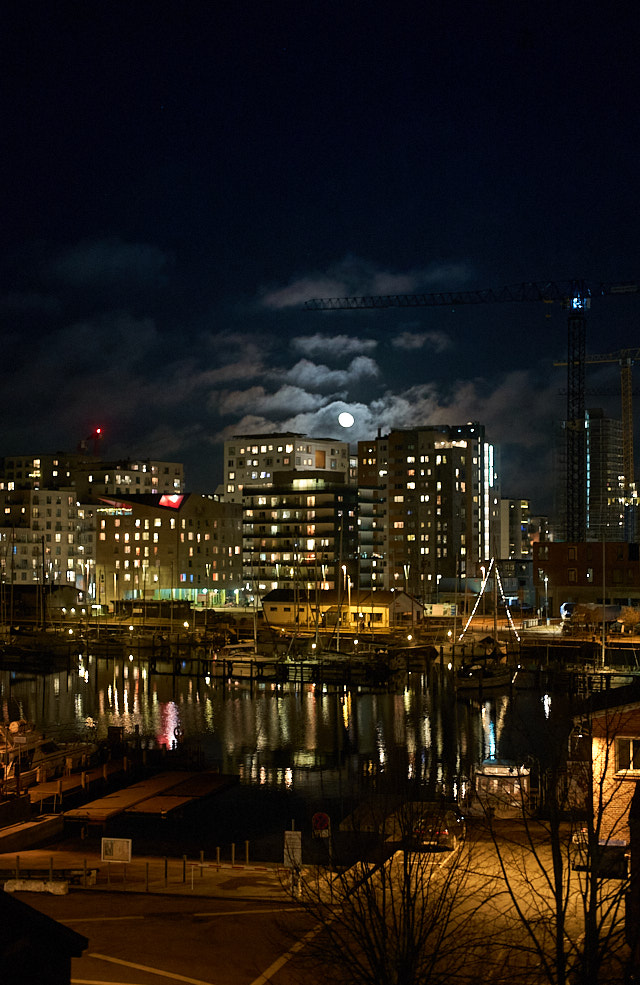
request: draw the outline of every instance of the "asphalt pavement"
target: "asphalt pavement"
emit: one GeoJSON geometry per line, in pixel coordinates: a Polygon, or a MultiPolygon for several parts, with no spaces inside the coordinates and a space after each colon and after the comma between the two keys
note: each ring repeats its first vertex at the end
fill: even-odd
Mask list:
{"type": "Polygon", "coordinates": [[[105,861],[95,847],[71,841],[13,853],[0,854],[0,879],[6,891],[72,893],[78,889],[96,892],[160,894],[184,897],[232,898],[251,900],[291,900],[291,871],[284,864],[235,862],[204,858],[141,856],[132,855],[130,862],[105,861]]]}

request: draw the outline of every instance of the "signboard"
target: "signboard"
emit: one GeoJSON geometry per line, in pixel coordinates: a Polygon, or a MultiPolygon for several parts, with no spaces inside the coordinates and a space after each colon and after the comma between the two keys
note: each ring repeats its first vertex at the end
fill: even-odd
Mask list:
{"type": "Polygon", "coordinates": [[[294,830],[292,831],[285,831],[284,836],[284,866],[289,868],[296,869],[300,868],[302,864],[302,832],[294,830]]]}
{"type": "Polygon", "coordinates": [[[457,605],[454,603],[428,603],[424,605],[424,615],[432,617],[455,617],[457,614],[457,605]]]}
{"type": "Polygon", "coordinates": [[[101,843],[101,861],[114,862],[131,863],[131,853],[132,843],[131,839],[117,838],[102,838],[101,843]]]}
{"type": "Polygon", "coordinates": [[[312,826],[313,836],[316,838],[325,838],[330,837],[330,820],[329,815],[323,812],[318,812],[313,815],[312,820],[312,826]]]}

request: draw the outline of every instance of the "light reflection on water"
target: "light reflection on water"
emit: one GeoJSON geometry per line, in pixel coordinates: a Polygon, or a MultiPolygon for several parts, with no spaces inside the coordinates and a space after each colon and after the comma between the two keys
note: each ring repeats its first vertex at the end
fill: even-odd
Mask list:
{"type": "Polygon", "coordinates": [[[387,771],[422,780],[433,792],[453,793],[457,782],[464,784],[482,758],[497,757],[524,761],[530,756],[541,758],[545,742],[551,742],[558,702],[530,691],[483,700],[478,697],[457,700],[448,674],[442,682],[436,673],[429,681],[423,674],[410,677],[410,685],[398,693],[375,693],[307,685],[303,690],[273,684],[212,686],[192,677],[149,675],[145,663],[109,662],[88,657],[71,671],[23,679],[0,671],[1,716],[6,720],[24,717],[48,734],[62,739],[84,737],[88,717],[96,723],[98,740],[106,738],[108,726],[122,726],[128,738],[138,732],[143,747],[171,747],[177,738],[200,748],[205,764],[241,777],[244,782],[303,790],[319,784],[334,786],[387,771]]]}

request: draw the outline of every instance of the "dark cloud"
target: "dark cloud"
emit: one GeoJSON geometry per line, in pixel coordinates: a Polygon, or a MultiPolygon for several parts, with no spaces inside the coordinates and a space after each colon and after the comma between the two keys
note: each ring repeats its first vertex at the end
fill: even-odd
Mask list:
{"type": "Polygon", "coordinates": [[[49,261],[48,270],[50,276],[68,286],[113,286],[130,283],[137,284],[154,281],[164,270],[170,262],[170,257],[155,245],[144,243],[126,242],[114,237],[106,240],[87,240],[60,252],[49,261]]]}

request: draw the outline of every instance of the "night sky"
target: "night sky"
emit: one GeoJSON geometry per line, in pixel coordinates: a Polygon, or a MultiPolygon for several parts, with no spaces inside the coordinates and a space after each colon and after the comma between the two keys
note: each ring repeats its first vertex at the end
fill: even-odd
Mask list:
{"type": "MultiPolygon", "coordinates": [[[[105,429],[101,454],[184,461],[189,490],[213,492],[222,478],[222,441],[236,433],[289,430],[356,441],[396,426],[481,421],[502,451],[503,494],[531,497],[533,511],[549,510],[553,426],[566,414],[566,370],[553,367],[567,352],[567,314],[557,305],[520,304],[357,312],[305,312],[304,300],[314,297],[484,288],[545,280],[632,281],[638,280],[639,19],[637,3],[445,3],[173,1],[5,2],[0,13],[0,108],[2,113],[0,295],[2,319],[2,455],[74,449],[97,425],[105,429]],[[336,421],[343,409],[352,411],[356,424],[347,432],[336,421]]],[[[640,298],[597,298],[587,316],[587,352],[599,354],[639,345],[640,298]]],[[[588,403],[619,417],[619,375],[616,366],[587,370],[588,403]]]]}

